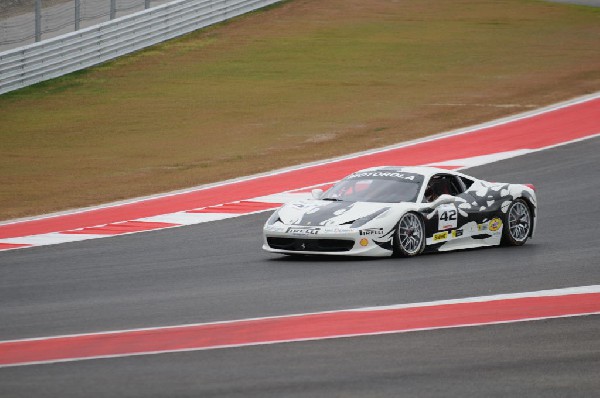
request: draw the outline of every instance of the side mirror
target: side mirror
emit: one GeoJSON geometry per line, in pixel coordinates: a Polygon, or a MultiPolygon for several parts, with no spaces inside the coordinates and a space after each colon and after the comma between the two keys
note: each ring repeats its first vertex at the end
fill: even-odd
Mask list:
{"type": "Polygon", "coordinates": [[[322,196],[324,191],[321,189],[313,189],[311,192],[313,198],[316,199],[320,199],[322,196]]]}
{"type": "Polygon", "coordinates": [[[432,207],[436,207],[443,204],[446,204],[454,202],[454,197],[450,195],[446,194],[442,194],[433,202],[431,204],[432,207]]]}

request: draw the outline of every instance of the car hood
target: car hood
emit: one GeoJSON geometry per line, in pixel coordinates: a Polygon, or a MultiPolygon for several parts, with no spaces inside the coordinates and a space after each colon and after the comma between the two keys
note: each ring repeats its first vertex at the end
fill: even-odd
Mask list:
{"type": "Polygon", "coordinates": [[[403,204],[360,202],[341,202],[317,200],[308,200],[291,203],[284,206],[278,211],[279,219],[286,225],[321,226],[342,225],[350,225],[357,220],[364,218],[370,220],[379,216],[383,216],[390,208],[397,208],[403,204]]]}

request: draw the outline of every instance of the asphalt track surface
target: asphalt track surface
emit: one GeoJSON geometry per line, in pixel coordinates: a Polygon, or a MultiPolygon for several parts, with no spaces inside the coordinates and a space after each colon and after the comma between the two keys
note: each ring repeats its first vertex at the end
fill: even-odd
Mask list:
{"type": "MultiPolygon", "coordinates": [[[[536,238],[521,248],[492,248],[428,255],[409,260],[389,259],[362,260],[311,258],[299,260],[262,253],[260,229],[268,213],[199,225],[126,236],[0,253],[0,340],[226,320],[542,290],[600,283],[599,213],[596,199],[600,193],[600,137],[467,170],[468,174],[494,181],[534,183],[540,200],[540,217],[536,238]]],[[[0,396],[258,396],[508,396],[594,396],[600,389],[600,315],[507,324],[214,350],[28,366],[0,369],[0,396]]]]}

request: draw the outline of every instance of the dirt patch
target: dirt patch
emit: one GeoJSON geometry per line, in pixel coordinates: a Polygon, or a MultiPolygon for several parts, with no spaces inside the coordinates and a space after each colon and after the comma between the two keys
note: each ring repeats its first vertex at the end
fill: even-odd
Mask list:
{"type": "Polygon", "coordinates": [[[377,147],[497,118],[600,90],[600,14],[597,9],[533,1],[482,2],[478,1],[296,0],[216,26],[85,71],[0,96],[0,220],[94,204],[188,187],[377,147]]]}

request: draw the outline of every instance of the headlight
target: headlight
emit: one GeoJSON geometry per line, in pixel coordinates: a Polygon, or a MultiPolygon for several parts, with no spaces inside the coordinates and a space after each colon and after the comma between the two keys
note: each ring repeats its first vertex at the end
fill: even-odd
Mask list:
{"type": "Polygon", "coordinates": [[[280,218],[279,217],[279,210],[276,210],[269,218],[266,223],[266,225],[272,225],[276,223],[277,221],[282,222],[280,218]]]}

